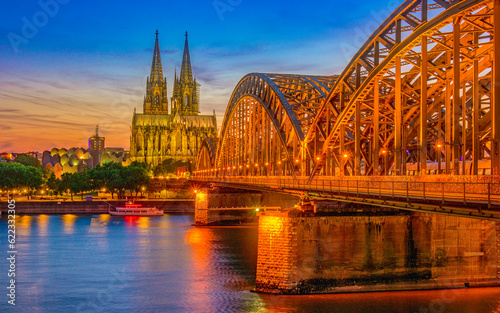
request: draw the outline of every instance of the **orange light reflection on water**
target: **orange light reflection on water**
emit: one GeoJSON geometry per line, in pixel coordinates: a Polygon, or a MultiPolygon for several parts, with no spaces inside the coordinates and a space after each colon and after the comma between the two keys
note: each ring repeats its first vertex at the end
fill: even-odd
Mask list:
{"type": "Polygon", "coordinates": [[[78,216],[71,214],[66,214],[61,217],[61,218],[63,225],[63,232],[68,235],[72,235],[74,232],[74,230],[75,222],[78,217],[78,216]]]}
{"type": "Polygon", "coordinates": [[[46,236],[48,232],[49,221],[50,217],[48,215],[42,214],[38,216],[37,221],[38,231],[39,235],[44,236],[46,236]]]}
{"type": "Polygon", "coordinates": [[[193,277],[190,281],[192,281],[192,287],[189,289],[196,290],[196,293],[189,293],[189,302],[200,308],[206,307],[210,307],[211,297],[209,297],[212,288],[210,284],[210,279],[204,279],[212,271],[210,259],[211,259],[211,243],[214,239],[214,234],[212,229],[208,228],[200,228],[196,227],[189,229],[186,233],[185,243],[186,241],[191,248],[191,256],[192,260],[191,264],[192,268],[191,272],[193,277]]]}
{"type": "Polygon", "coordinates": [[[15,219],[16,223],[16,231],[18,235],[29,236],[31,235],[31,232],[32,216],[22,216],[16,215],[15,219]]]}

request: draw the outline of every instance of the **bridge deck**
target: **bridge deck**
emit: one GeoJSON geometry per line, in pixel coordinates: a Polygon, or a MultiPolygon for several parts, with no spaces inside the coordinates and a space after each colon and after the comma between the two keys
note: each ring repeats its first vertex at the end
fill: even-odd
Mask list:
{"type": "Polygon", "coordinates": [[[440,177],[441,181],[422,180],[416,177],[395,177],[369,177],[329,177],[319,178],[310,182],[306,177],[297,179],[282,177],[237,177],[215,178],[195,178],[195,180],[206,181],[233,187],[247,189],[256,189],[277,190],[288,193],[306,194],[312,197],[347,202],[372,205],[382,207],[390,207],[408,210],[423,211],[442,214],[448,214],[486,219],[500,220],[500,184],[493,179],[481,177],[484,181],[478,181],[476,177],[468,177],[470,181],[456,181],[456,177],[440,177]]]}

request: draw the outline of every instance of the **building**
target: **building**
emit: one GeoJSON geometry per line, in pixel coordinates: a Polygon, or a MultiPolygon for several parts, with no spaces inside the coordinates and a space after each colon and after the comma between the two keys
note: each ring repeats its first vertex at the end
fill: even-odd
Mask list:
{"type": "Polygon", "coordinates": [[[96,161],[96,165],[101,163],[101,155],[103,152],[105,148],[105,137],[100,137],[98,133],[98,124],[96,127],[96,131],[95,135],[90,137],[88,140],[88,148],[93,150],[95,152],[95,156],[94,157],[96,161]]]}
{"type": "Polygon", "coordinates": [[[148,162],[153,167],[168,159],[172,159],[176,161],[194,162],[199,148],[204,138],[211,138],[214,142],[217,135],[217,125],[215,111],[213,115],[200,115],[199,109],[200,97],[200,86],[193,77],[189,49],[187,31],[185,40],[180,77],[175,71],[173,91],[169,111],[167,92],[167,80],[163,75],[158,36],[157,30],[150,75],[146,80],[146,93],[144,100],[142,114],[134,112],[132,120],[130,147],[130,161],[148,162]]]}
{"type": "Polygon", "coordinates": [[[92,148],[87,149],[78,147],[68,149],[62,148],[54,148],[49,151],[48,150],[43,152],[42,161],[42,166],[54,172],[57,178],[60,178],[62,174],[79,172],[85,169],[94,168],[98,164],[96,161],[96,153],[92,148]]]}

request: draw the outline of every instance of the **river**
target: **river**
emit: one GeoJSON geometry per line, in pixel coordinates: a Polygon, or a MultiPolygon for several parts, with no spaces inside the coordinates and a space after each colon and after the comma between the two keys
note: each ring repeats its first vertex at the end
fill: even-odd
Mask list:
{"type": "Polygon", "coordinates": [[[0,281],[4,294],[0,303],[0,312],[227,312],[429,312],[500,313],[500,288],[489,288],[425,291],[299,296],[279,296],[259,294],[250,292],[255,282],[257,250],[257,228],[192,228],[193,215],[166,215],[159,217],[112,217],[104,215],[25,215],[16,217],[16,306],[9,305],[6,292],[8,267],[7,256],[7,221],[5,214],[0,220],[0,229],[4,231],[0,238],[0,247],[4,250],[0,270],[0,281]]]}

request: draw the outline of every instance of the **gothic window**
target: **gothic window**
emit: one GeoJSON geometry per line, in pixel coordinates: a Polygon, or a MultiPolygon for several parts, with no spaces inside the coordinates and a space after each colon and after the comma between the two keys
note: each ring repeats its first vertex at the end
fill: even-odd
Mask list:
{"type": "Polygon", "coordinates": [[[159,107],[159,95],[157,94],[156,93],[155,98],[154,105],[155,107],[159,107]]]}
{"type": "Polygon", "coordinates": [[[184,106],[188,106],[188,96],[186,93],[184,100],[184,106]]]}

